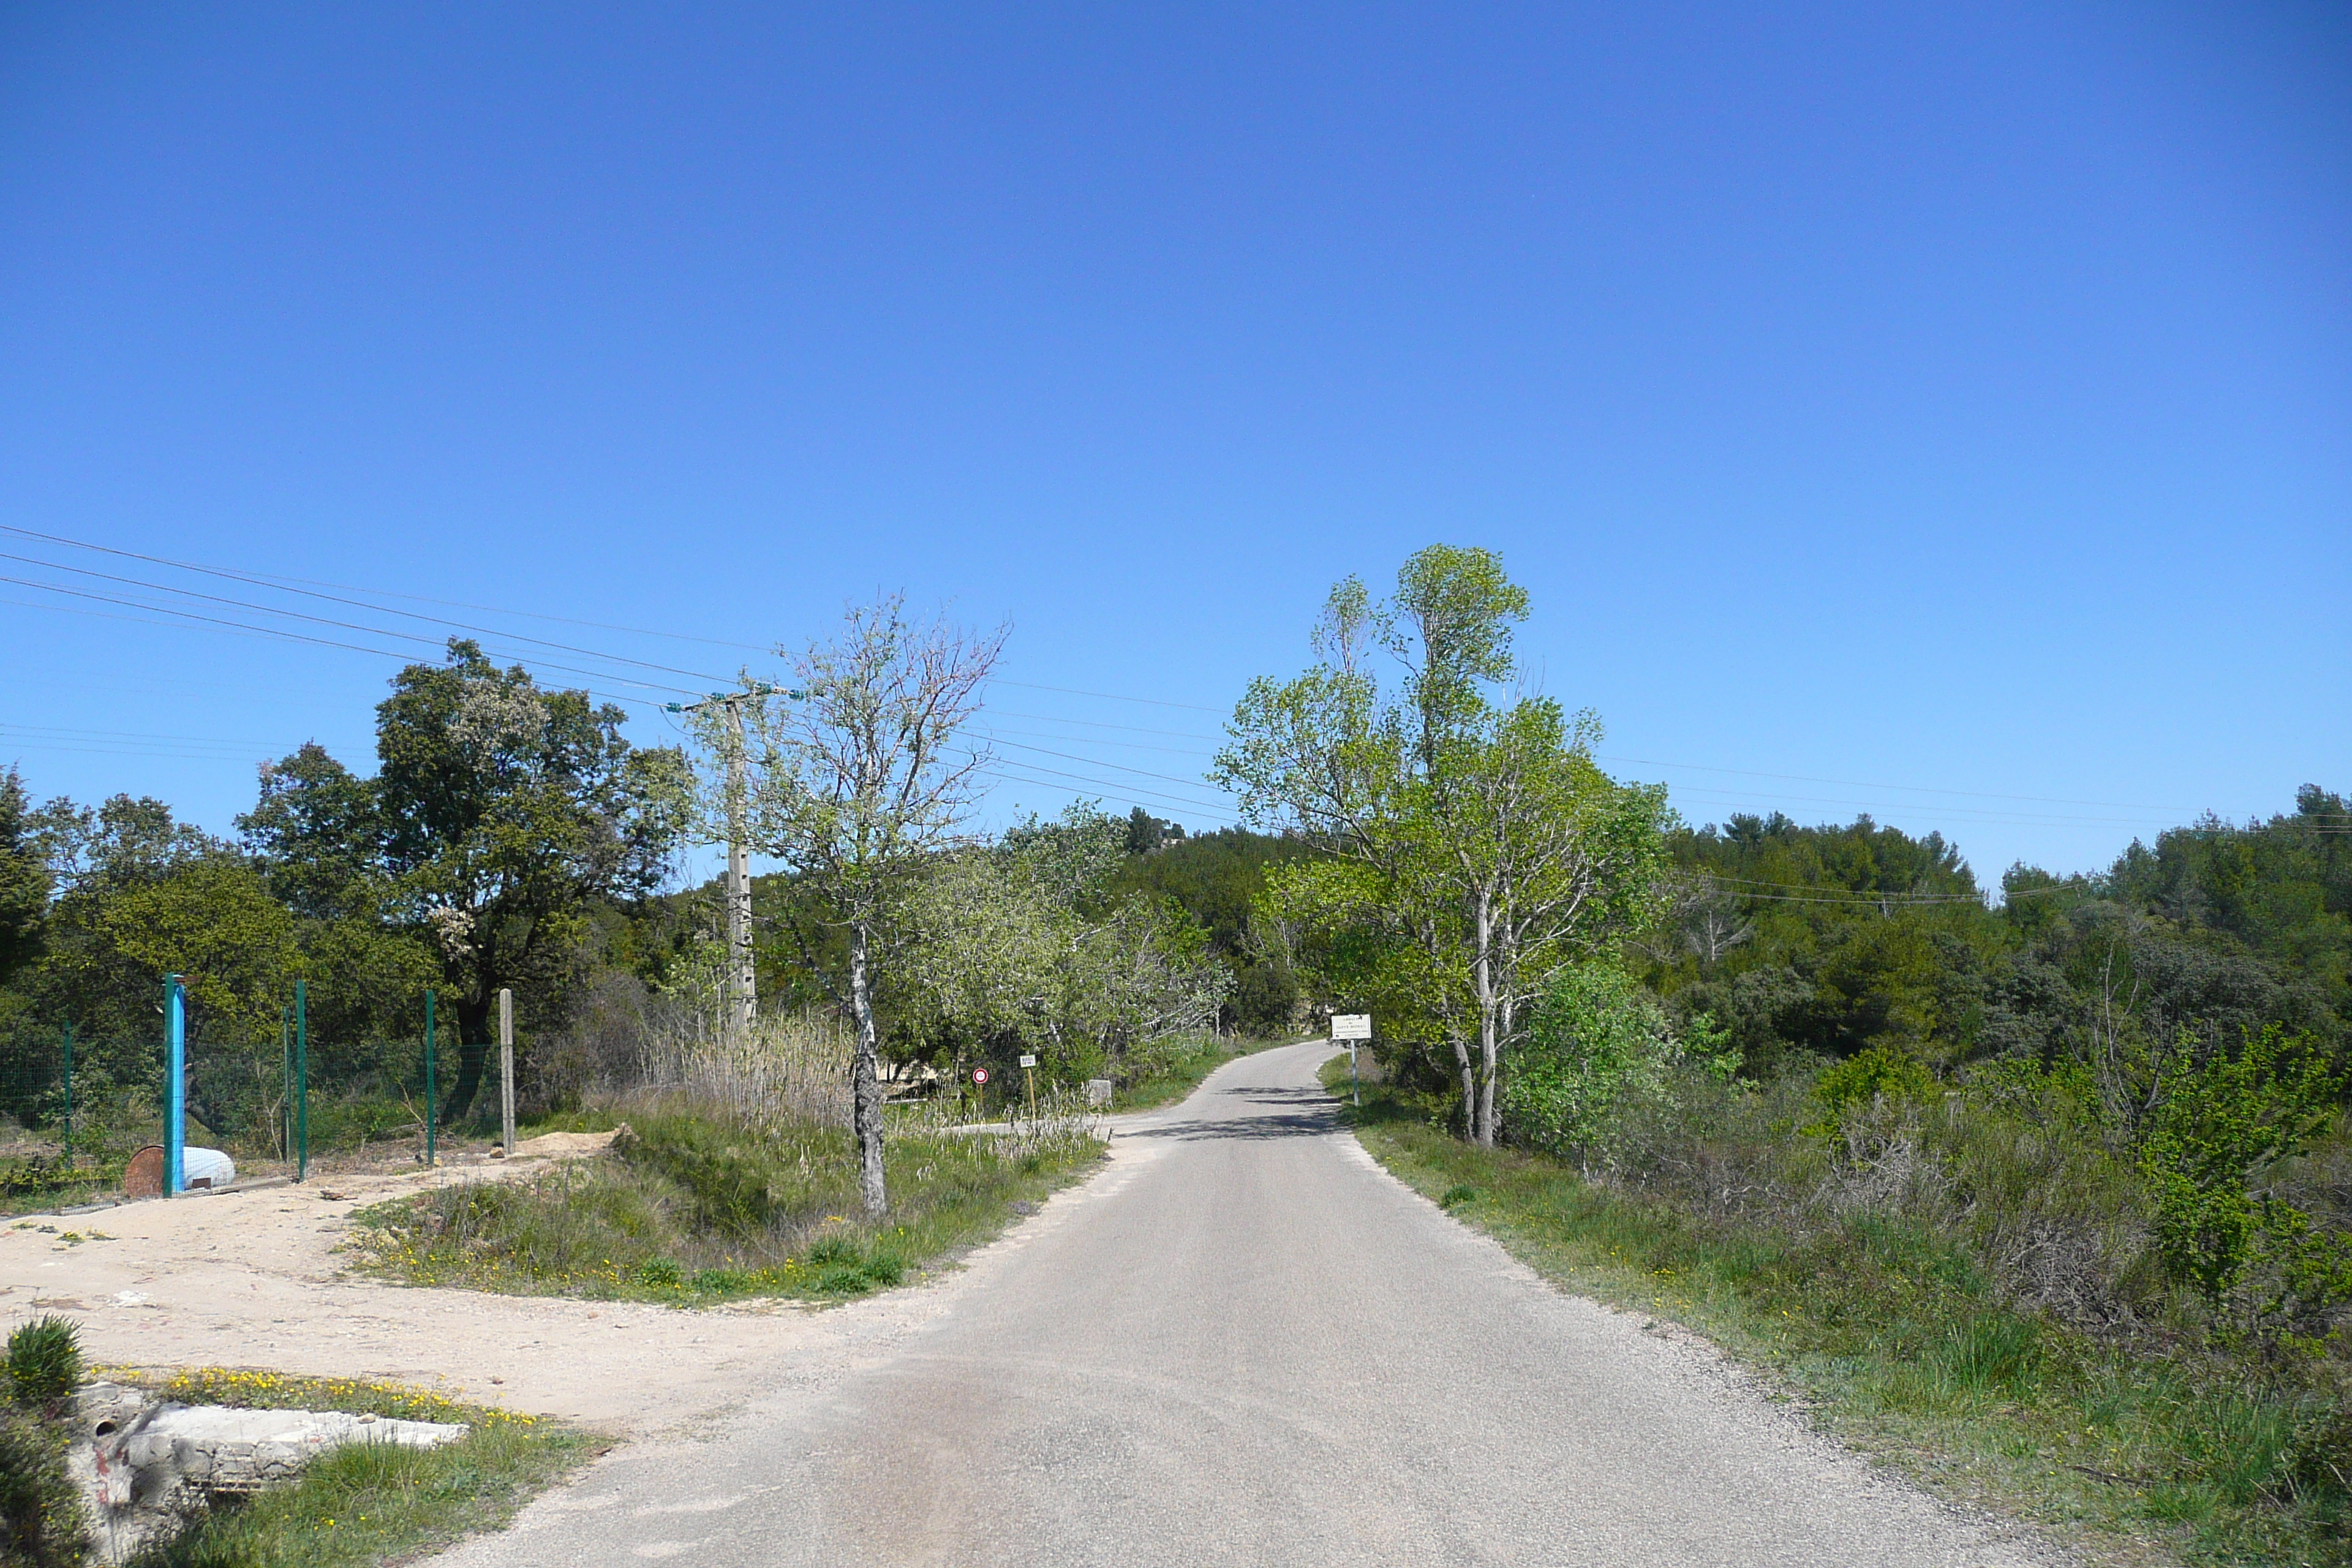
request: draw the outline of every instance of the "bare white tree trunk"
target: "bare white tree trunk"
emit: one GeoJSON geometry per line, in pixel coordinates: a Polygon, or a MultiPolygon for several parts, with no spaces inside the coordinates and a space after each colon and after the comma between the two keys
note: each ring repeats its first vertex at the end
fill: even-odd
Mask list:
{"type": "Polygon", "coordinates": [[[883,1148],[882,1094],[878,1072],[878,1038],[872,1001],[868,924],[860,918],[850,924],[849,986],[856,1030],[856,1046],[852,1071],[853,1126],[860,1154],[862,1198],[868,1215],[879,1216],[887,1211],[883,1148]]]}
{"type": "Polygon", "coordinates": [[[1475,898],[1474,985],[1479,1012],[1479,1090],[1472,1129],[1474,1140],[1481,1147],[1491,1147],[1495,1141],[1495,1080],[1499,1041],[1496,1037],[1497,1002],[1493,963],[1493,911],[1490,899],[1483,889],[1475,898]]]}

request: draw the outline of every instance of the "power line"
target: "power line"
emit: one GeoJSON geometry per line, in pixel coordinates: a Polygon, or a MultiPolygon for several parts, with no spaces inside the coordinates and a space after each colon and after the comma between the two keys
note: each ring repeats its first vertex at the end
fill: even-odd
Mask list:
{"type": "Polygon", "coordinates": [[[1036,740],[1053,740],[1064,743],[1114,747],[1189,757],[1201,757],[1208,754],[1188,749],[1161,746],[1150,743],[1084,736],[1073,736],[998,729],[992,726],[989,731],[990,737],[1013,736],[1036,740]]]}
{"type": "MultiPolygon", "coordinates": [[[[723,683],[726,678],[532,637],[527,635],[400,610],[392,606],[344,599],[317,590],[328,588],[486,613],[670,638],[761,653],[772,653],[775,650],[768,646],[572,618],[405,594],[363,586],[211,566],[1,523],[0,531],[39,541],[172,568],[328,600],[388,614],[404,616],[514,641],[520,641],[644,668],[690,675],[698,679],[723,683]]],[[[992,676],[991,684],[1062,694],[1210,713],[1224,711],[1217,708],[1168,700],[1067,688],[992,676]]],[[[323,618],[302,616],[299,613],[232,600],[219,601],[268,614],[313,620],[323,618]]],[[[114,578],[152,590],[206,598],[217,597],[142,581],[114,578]]],[[[352,626],[347,623],[329,621],[325,623],[384,636],[411,637],[384,628],[352,626]]],[[[47,567],[100,576],[109,575],[48,562],[32,563],[47,567]]],[[[656,683],[634,682],[658,689],[683,690],[656,683]]],[[[179,614],[163,606],[138,605],[169,614],[179,614]]],[[[30,586],[49,587],[39,584],[26,584],[30,586]]]]}
{"type": "Polygon", "coordinates": [[[1013,680],[991,676],[990,682],[993,684],[1064,694],[1215,713],[1224,710],[1170,700],[1085,690],[1013,680]]]}
{"type": "Polygon", "coordinates": [[[1055,715],[1044,715],[1018,712],[1002,709],[990,710],[1004,717],[1161,736],[1209,742],[1220,745],[1223,744],[1223,738],[1204,736],[1185,732],[1055,715]]]}
{"type": "Polygon", "coordinates": [[[1595,753],[1596,759],[1643,766],[1667,767],[1741,776],[1913,793],[2044,804],[2075,805],[2138,811],[2178,812],[2189,809],[2183,807],[2000,794],[1977,791],[1944,789],[1931,786],[1912,786],[1802,775],[1791,775],[1659,760],[1595,753]]]}
{"type": "MultiPolygon", "coordinates": [[[[1024,762],[992,757],[986,759],[990,772],[1002,773],[1005,768],[1016,767],[1055,779],[1071,781],[1117,795],[1146,797],[1192,809],[1234,815],[1230,805],[1181,797],[1120,782],[1109,781],[1024,762]]],[[[1017,781],[1046,787],[1062,787],[1039,778],[1026,778],[1017,781]]],[[[978,752],[966,752],[978,759],[978,752]]]]}
{"type": "MultiPolygon", "coordinates": [[[[0,581],[54,594],[154,612],[178,620],[151,621],[144,617],[109,616],[102,612],[76,611],[76,607],[12,600],[5,601],[41,609],[98,615],[103,618],[131,620],[183,629],[226,629],[235,635],[273,637],[362,653],[377,658],[415,662],[412,654],[357,645],[275,627],[224,619],[171,606],[151,605],[129,599],[0,574],[0,581]],[[202,623],[201,627],[188,627],[187,622],[202,623]]],[[[642,697],[590,690],[590,696],[659,708],[659,702],[642,697]]],[[[595,679],[628,678],[541,662],[541,668],[586,676],[595,679]]],[[[413,635],[361,627],[376,635],[400,637],[413,635]]],[[[680,690],[685,689],[633,681],[654,689],[680,690]]],[[[288,615],[292,613],[263,609],[264,613],[288,615]]]]}
{"type": "Polygon", "coordinates": [[[995,737],[985,737],[992,743],[1001,743],[1023,751],[1032,752],[1063,760],[1078,762],[1090,766],[1108,767],[1118,772],[1134,773],[1139,776],[1191,786],[1198,781],[1132,767],[1108,761],[1061,752],[1013,741],[997,742],[995,737]]]}
{"type": "MultiPolygon", "coordinates": [[[[1182,741],[1196,741],[1201,736],[1186,736],[1171,729],[1140,729],[1133,724],[1105,724],[1099,720],[1061,720],[1036,712],[1013,712],[1008,708],[989,708],[990,720],[1034,720],[1044,724],[1081,724],[1088,729],[1114,729],[1132,736],[1172,736],[1182,741]]],[[[1122,745],[1149,752],[1172,752],[1180,757],[1213,757],[1216,752],[1192,745],[1154,745],[1147,741],[1110,741],[1094,736],[1045,736],[1018,729],[1009,729],[1009,737],[1026,733],[1034,741],[1067,741],[1075,745],[1122,745]]]]}
{"type": "MultiPolygon", "coordinates": [[[[436,647],[445,647],[448,639],[346,621],[192,590],[46,562],[0,552],[0,559],[12,560],[156,592],[170,594],[267,615],[375,636],[420,643],[436,647]]],[[[539,659],[543,668],[600,679],[611,679],[656,690],[683,691],[688,689],[638,679],[611,671],[586,670],[539,659]]],[[[194,613],[169,605],[146,605],[129,600],[114,599],[104,602],[128,604],[170,615],[191,616],[194,613]]],[[[0,578],[51,593],[76,593],[60,585],[17,578],[0,578]]],[[[496,638],[509,636],[488,628],[467,627],[458,623],[445,623],[496,638]]],[[[610,662],[635,664],[640,662],[574,648],[610,662]]],[[[523,642],[539,640],[520,637],[523,642]]]]}
{"type": "Polygon", "coordinates": [[[144,741],[169,741],[234,746],[257,745],[269,746],[277,742],[139,731],[120,731],[58,726],[30,725],[0,721],[0,733],[12,731],[49,734],[128,739],[144,741]]]}
{"type": "MultiPolygon", "coordinates": [[[[268,576],[174,560],[1,524],[0,531],[73,547],[233,581],[382,613],[402,616],[514,641],[524,642],[613,662],[691,677],[697,679],[723,682],[727,678],[695,670],[662,665],[571,645],[557,643],[522,634],[338,596],[310,588],[286,585],[300,579],[273,579],[268,576]]],[[[294,612],[200,594],[191,590],[117,576],[42,560],[1,552],[3,558],[162,591],[205,598],[268,613],[306,619],[319,619],[294,612]]],[[[351,627],[392,636],[407,637],[414,636],[377,628],[351,627]]],[[[452,606],[478,608],[492,614],[527,614],[477,606],[452,606]]],[[[377,590],[354,587],[345,590],[353,593],[382,593],[377,590]]],[[[329,625],[348,626],[345,622],[326,621],[329,625]]],[[[639,630],[643,628],[611,627],[605,629],[639,630]]],[[[401,598],[408,595],[383,595],[401,598]]],[[[702,642],[714,639],[691,639],[702,642]]]]}

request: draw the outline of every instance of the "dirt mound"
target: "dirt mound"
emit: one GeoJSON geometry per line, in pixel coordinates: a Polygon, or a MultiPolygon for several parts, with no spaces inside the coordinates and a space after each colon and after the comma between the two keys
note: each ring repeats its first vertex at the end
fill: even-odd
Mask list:
{"type": "Polygon", "coordinates": [[[515,1158],[551,1158],[592,1153],[604,1151],[629,1130],[625,1123],[615,1129],[599,1132],[552,1132],[519,1142],[515,1150],[515,1158]]]}

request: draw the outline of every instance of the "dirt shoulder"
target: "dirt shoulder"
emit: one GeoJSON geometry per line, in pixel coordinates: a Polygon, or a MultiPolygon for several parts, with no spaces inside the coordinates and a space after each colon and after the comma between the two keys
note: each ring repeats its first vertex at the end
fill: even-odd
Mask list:
{"type": "Polygon", "coordinates": [[[352,1213],[371,1204],[438,1185],[546,1170],[543,1158],[426,1170],[378,1169],[320,1175],[310,1182],[125,1205],[84,1215],[24,1216],[0,1223],[0,1325],[54,1310],[78,1321],[92,1363],[154,1368],[214,1365],[329,1376],[382,1377],[439,1389],[476,1402],[568,1419],[621,1436],[648,1436],[726,1409],[761,1382],[761,1366],[804,1357],[883,1328],[919,1289],[824,1313],[782,1302],[688,1311],[651,1305],[498,1296],[457,1289],[404,1288],[342,1273],[352,1213]]]}

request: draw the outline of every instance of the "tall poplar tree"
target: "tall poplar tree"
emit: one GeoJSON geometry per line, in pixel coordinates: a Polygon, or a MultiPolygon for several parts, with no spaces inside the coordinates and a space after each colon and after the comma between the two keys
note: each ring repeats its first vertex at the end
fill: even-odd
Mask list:
{"type": "Polygon", "coordinates": [[[1391,1028],[1433,1030],[1451,1048],[1459,1078],[1465,1132],[1484,1145],[1498,1133],[1496,1084],[1510,1049],[1524,1035],[1529,1004],[1557,972],[1644,924],[1652,912],[1668,812],[1663,786],[1619,785],[1591,761],[1599,723],[1547,698],[1507,689],[1518,674],[1511,636],[1528,602],[1489,551],[1432,545],[1403,563],[1395,595],[1378,606],[1354,578],[1334,588],[1315,640],[1323,659],[1295,680],[1255,680],[1238,706],[1212,776],[1241,795],[1249,818],[1305,835],[1331,857],[1282,867],[1267,880],[1268,918],[1322,935],[1326,988],[1385,1017],[1391,1028]],[[1377,649],[1392,656],[1403,673],[1394,695],[1384,695],[1370,667],[1377,649]]]}

